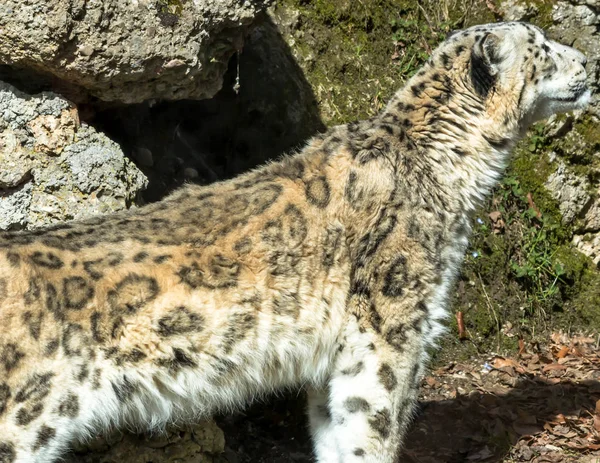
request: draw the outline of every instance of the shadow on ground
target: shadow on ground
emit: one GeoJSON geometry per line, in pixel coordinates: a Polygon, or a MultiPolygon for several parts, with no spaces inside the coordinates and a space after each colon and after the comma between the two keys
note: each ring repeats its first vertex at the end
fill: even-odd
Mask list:
{"type": "MultiPolygon", "coordinates": [[[[600,397],[600,381],[590,380],[579,383],[569,381],[552,384],[542,380],[520,379],[508,394],[498,394],[475,387],[452,400],[421,400],[417,417],[406,439],[401,462],[416,463],[503,462],[518,441],[527,443],[528,435],[542,432],[545,423],[555,420],[557,416],[584,416],[593,411],[596,402],[600,397]]],[[[220,418],[217,422],[225,432],[228,458],[231,462],[248,463],[304,463],[313,461],[306,421],[303,413],[304,398],[288,398],[273,401],[266,405],[257,405],[237,416],[220,418]]],[[[522,451],[521,459],[512,461],[530,461],[537,453],[536,448],[527,446],[531,452],[522,451]]],[[[572,454],[572,460],[565,456],[558,460],[545,461],[579,461],[580,455],[572,454]]]]}

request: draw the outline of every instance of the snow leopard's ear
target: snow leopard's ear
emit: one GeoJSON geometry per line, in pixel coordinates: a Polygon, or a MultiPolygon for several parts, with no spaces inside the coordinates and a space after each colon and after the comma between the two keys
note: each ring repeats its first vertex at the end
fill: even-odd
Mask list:
{"type": "Polygon", "coordinates": [[[445,38],[445,40],[447,40],[457,35],[460,31],[461,30],[453,30],[449,32],[448,32],[445,38]]]}
{"type": "Polygon", "coordinates": [[[470,67],[472,83],[477,94],[483,98],[487,97],[490,91],[496,83],[499,71],[499,65],[502,61],[500,49],[500,43],[501,39],[496,35],[489,32],[476,40],[472,51],[470,67]]]}

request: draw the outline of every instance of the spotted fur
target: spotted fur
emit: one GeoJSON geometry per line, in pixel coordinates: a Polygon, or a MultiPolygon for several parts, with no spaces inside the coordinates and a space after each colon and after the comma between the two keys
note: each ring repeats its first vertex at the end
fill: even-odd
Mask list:
{"type": "Polygon", "coordinates": [[[412,413],[428,349],[442,331],[448,293],[466,247],[471,213],[498,179],[512,147],[531,122],[553,113],[584,106],[587,96],[583,55],[548,39],[540,28],[520,23],[498,23],[455,33],[434,52],[425,66],[400,90],[380,116],[335,128],[311,140],[302,152],[229,181],[204,187],[187,186],[158,203],[132,211],[30,231],[0,234],[0,463],[50,463],[75,440],[117,425],[155,429],[168,423],[195,420],[219,410],[240,406],[256,396],[286,387],[308,386],[309,414],[318,463],[393,462],[412,413]]]}

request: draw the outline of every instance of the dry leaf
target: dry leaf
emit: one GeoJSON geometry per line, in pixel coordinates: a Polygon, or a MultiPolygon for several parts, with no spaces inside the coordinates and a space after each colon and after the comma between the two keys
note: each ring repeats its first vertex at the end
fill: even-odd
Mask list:
{"type": "Polygon", "coordinates": [[[554,364],[549,364],[544,366],[542,370],[545,372],[547,372],[559,370],[566,370],[567,368],[567,366],[556,363],[552,363],[554,364]]]}
{"type": "Polygon", "coordinates": [[[581,347],[576,345],[572,347],[571,352],[574,355],[578,357],[582,357],[584,356],[584,352],[582,348],[581,347]]]}
{"type": "Polygon", "coordinates": [[[466,457],[466,460],[471,461],[478,461],[485,460],[494,455],[492,451],[486,446],[477,452],[469,454],[470,455],[466,457]]]}
{"type": "Polygon", "coordinates": [[[595,412],[593,419],[593,423],[594,429],[598,432],[600,432],[600,400],[596,401],[595,412]]]}
{"type": "Polygon", "coordinates": [[[569,354],[570,348],[566,346],[562,346],[558,353],[557,352],[556,356],[559,360],[565,357],[569,354]]]}
{"type": "Polygon", "coordinates": [[[536,213],[537,218],[540,219],[542,215],[539,209],[535,204],[532,197],[532,194],[529,192],[527,195],[527,200],[530,208],[534,210],[536,213]]]}
{"type": "Polygon", "coordinates": [[[526,348],[524,340],[521,337],[519,340],[519,348],[518,355],[521,356],[526,352],[526,348]]]}
{"type": "Polygon", "coordinates": [[[541,426],[518,422],[513,424],[513,428],[516,433],[522,436],[527,435],[533,435],[538,433],[542,431],[541,426]]]}
{"type": "Polygon", "coordinates": [[[593,423],[594,429],[598,432],[600,432],[600,417],[597,413],[596,415],[594,415],[593,423]]]}
{"type": "Polygon", "coordinates": [[[468,336],[466,332],[464,321],[464,316],[462,311],[458,311],[456,314],[457,325],[458,325],[459,337],[460,341],[468,338],[468,336]]]}
{"type": "Polygon", "coordinates": [[[515,371],[521,374],[525,374],[525,370],[517,361],[508,358],[498,357],[491,363],[494,368],[503,371],[508,372],[513,370],[513,376],[515,371]]]}
{"type": "Polygon", "coordinates": [[[430,376],[429,376],[425,378],[425,381],[429,387],[434,388],[439,387],[439,385],[440,383],[434,378],[430,376]]]}

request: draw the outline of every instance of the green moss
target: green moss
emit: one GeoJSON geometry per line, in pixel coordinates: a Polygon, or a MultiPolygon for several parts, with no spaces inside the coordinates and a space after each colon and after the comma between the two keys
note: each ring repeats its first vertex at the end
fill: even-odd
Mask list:
{"type": "Polygon", "coordinates": [[[597,121],[592,120],[592,116],[588,116],[581,119],[576,122],[573,128],[578,131],[583,137],[587,145],[590,150],[597,150],[600,146],[600,127],[597,121]]]}
{"type": "Polygon", "coordinates": [[[597,121],[591,121],[591,115],[576,121],[573,125],[573,130],[567,137],[563,137],[555,142],[555,147],[566,160],[577,167],[587,167],[589,172],[589,167],[598,163],[596,154],[600,148],[600,127],[597,121]]]}
{"type": "Polygon", "coordinates": [[[574,121],[574,122],[564,116],[562,117],[562,121],[570,130],[566,133],[555,137],[547,143],[546,153],[552,151],[560,156],[561,160],[566,162],[567,168],[578,176],[586,178],[590,181],[590,194],[595,194],[592,186],[600,181],[600,163],[596,154],[600,149],[600,126],[597,120],[590,115],[585,116],[574,121]]]}
{"type": "MultiPolygon", "coordinates": [[[[488,7],[485,2],[476,1],[471,4],[469,10],[469,14],[465,21],[464,27],[495,22],[501,19],[492,10],[499,11],[500,5],[500,1],[490,0],[489,3],[493,8],[488,7]]],[[[455,13],[455,15],[463,14],[459,8],[455,13]]]]}
{"type": "MultiPolygon", "coordinates": [[[[571,244],[573,233],[572,226],[563,224],[557,203],[543,185],[555,167],[548,159],[547,152],[556,149],[556,141],[545,137],[546,130],[541,124],[532,129],[530,136],[519,145],[505,178],[493,194],[493,198],[478,211],[474,225],[474,231],[453,303],[454,311],[463,311],[466,329],[471,333],[471,340],[460,343],[457,338],[456,323],[451,323],[452,333],[443,343],[448,352],[440,358],[445,362],[452,356],[456,359],[473,355],[474,349],[478,352],[516,352],[518,337],[547,339],[548,332],[556,330],[585,331],[600,331],[600,273],[591,260],[576,250],[571,244]],[[492,211],[501,211],[504,227],[496,232],[488,215],[492,211]],[[536,209],[531,208],[530,199],[534,202],[536,209]]],[[[586,146],[595,141],[588,139],[586,146]]]]}
{"type": "Polygon", "coordinates": [[[157,9],[160,13],[165,14],[169,14],[174,15],[178,17],[181,16],[185,3],[189,0],[157,0],[157,9]]]}
{"type": "Polygon", "coordinates": [[[286,17],[286,11],[299,12],[298,31],[291,31],[294,49],[319,102],[324,122],[329,125],[371,117],[380,111],[391,97],[403,84],[426,60],[431,52],[450,30],[464,26],[470,16],[466,14],[467,3],[455,8],[444,8],[445,2],[420,2],[409,0],[372,0],[368,2],[358,2],[350,0],[283,0],[276,5],[275,13],[286,17]]]}
{"type": "Polygon", "coordinates": [[[579,252],[574,252],[570,246],[563,246],[558,249],[557,258],[564,265],[565,271],[565,278],[568,284],[565,290],[570,300],[569,308],[573,311],[568,318],[570,324],[577,326],[583,325],[597,332],[600,327],[600,313],[597,308],[600,307],[600,273],[591,260],[579,252]]]}
{"type": "Polygon", "coordinates": [[[600,278],[596,269],[587,267],[578,283],[576,287],[580,290],[574,296],[573,306],[577,313],[588,327],[596,332],[600,331],[600,312],[598,309],[600,306],[600,278]]]}
{"type": "Polygon", "coordinates": [[[526,5],[535,7],[536,13],[534,17],[530,21],[535,24],[542,28],[546,29],[553,25],[554,22],[552,16],[552,7],[555,2],[547,0],[531,0],[525,3],[526,5]]]}
{"type": "MultiPolygon", "coordinates": [[[[544,185],[549,176],[556,170],[556,166],[548,160],[547,152],[551,149],[544,141],[532,151],[532,146],[537,142],[537,135],[532,135],[521,143],[516,149],[511,163],[508,168],[505,177],[517,179],[524,194],[530,194],[534,203],[549,221],[556,225],[562,223],[562,216],[557,202],[551,195],[544,185]]],[[[572,233],[571,226],[566,225],[555,229],[556,239],[562,241],[569,239],[572,233]]],[[[522,200],[523,206],[530,206],[525,196],[522,200]]],[[[533,132],[539,130],[537,125],[533,132]]]]}

